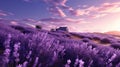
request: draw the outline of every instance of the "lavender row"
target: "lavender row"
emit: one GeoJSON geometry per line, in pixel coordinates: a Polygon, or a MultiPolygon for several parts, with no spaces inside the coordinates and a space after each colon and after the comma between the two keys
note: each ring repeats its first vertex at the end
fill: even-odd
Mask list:
{"type": "MultiPolygon", "coordinates": [[[[9,32],[7,31],[0,30],[0,63],[1,67],[120,67],[120,51],[118,47],[117,48],[117,49],[110,46],[105,46],[97,44],[92,41],[92,38],[89,38],[90,36],[93,37],[93,36],[89,35],[89,37],[86,35],[88,37],[84,37],[81,39],[73,39],[70,37],[74,35],[67,32],[56,32],[42,31],[40,30],[36,32],[32,33],[31,32],[26,34],[24,33],[13,31],[12,33],[9,29],[9,32]]],[[[111,43],[118,44],[119,47],[119,42],[117,41],[115,41],[111,43]]],[[[113,39],[110,37],[108,37],[109,40],[109,38],[113,39]]],[[[82,34],[81,34],[82,36],[84,35],[82,34]]],[[[99,36],[101,35],[96,35],[99,36]]],[[[99,38],[101,39],[100,36],[99,38]]],[[[104,39],[103,41],[105,41],[104,39]]]]}

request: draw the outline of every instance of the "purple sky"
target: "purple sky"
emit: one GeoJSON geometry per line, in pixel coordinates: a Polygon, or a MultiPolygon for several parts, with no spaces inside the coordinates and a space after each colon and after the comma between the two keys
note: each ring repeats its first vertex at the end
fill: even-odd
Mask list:
{"type": "Polygon", "coordinates": [[[103,32],[115,30],[120,31],[120,18],[119,20],[120,14],[120,1],[118,0],[10,0],[0,0],[0,19],[4,21],[5,20],[10,21],[11,24],[15,24],[15,25],[19,24],[28,25],[34,27],[34,25],[38,24],[43,26],[44,30],[45,29],[55,28],[61,26],[66,26],[71,30],[69,31],[82,32],[80,31],[87,32],[103,32]]]}

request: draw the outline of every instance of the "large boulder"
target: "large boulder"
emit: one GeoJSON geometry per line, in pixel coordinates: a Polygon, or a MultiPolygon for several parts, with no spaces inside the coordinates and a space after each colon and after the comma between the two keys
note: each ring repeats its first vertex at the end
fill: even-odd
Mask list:
{"type": "Polygon", "coordinates": [[[68,33],[68,28],[66,27],[60,27],[55,30],[57,31],[67,31],[68,33]]]}
{"type": "Polygon", "coordinates": [[[42,26],[40,25],[36,25],[36,29],[42,29],[42,26]]]}

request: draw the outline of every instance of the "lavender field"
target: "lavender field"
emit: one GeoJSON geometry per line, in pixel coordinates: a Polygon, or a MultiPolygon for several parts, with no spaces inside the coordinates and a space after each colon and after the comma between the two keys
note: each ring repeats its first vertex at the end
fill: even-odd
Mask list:
{"type": "Polygon", "coordinates": [[[0,67],[120,67],[120,39],[112,35],[100,33],[78,33],[59,30],[55,31],[50,31],[34,28],[29,28],[20,26],[16,26],[0,25],[0,67]]]}
{"type": "Polygon", "coordinates": [[[120,0],[0,0],[0,67],[120,67],[120,0]]]}

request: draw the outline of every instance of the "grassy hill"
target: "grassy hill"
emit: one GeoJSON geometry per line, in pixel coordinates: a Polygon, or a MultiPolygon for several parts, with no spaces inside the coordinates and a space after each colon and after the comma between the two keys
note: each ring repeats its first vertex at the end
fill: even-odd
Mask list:
{"type": "Polygon", "coordinates": [[[20,26],[16,26],[0,25],[0,63],[1,67],[120,67],[120,39],[119,39],[112,35],[100,33],[82,33],[63,31],[50,31],[39,29],[26,27],[20,26]]]}

